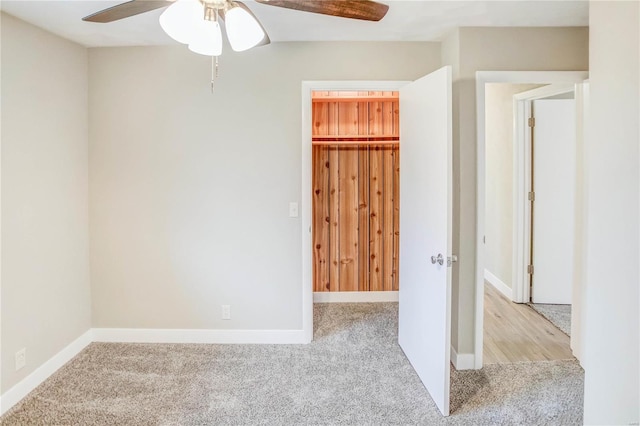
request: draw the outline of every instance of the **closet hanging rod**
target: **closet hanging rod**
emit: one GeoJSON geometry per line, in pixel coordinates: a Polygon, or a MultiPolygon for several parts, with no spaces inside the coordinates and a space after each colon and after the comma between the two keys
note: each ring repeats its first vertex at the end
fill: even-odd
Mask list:
{"type": "Polygon", "coordinates": [[[344,135],[320,135],[316,134],[311,136],[313,140],[399,140],[399,136],[396,134],[370,135],[352,135],[348,134],[344,135]]]}
{"type": "Polygon", "coordinates": [[[312,140],[312,145],[317,146],[328,146],[332,145],[353,146],[362,146],[389,145],[399,145],[399,139],[393,140],[353,140],[349,141],[341,140],[312,140]]]}

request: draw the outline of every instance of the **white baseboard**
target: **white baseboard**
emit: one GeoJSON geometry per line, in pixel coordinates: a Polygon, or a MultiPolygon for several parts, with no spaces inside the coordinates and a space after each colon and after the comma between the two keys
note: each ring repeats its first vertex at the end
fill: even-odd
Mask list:
{"type": "Polygon", "coordinates": [[[485,280],[495,287],[499,291],[506,297],[510,300],[513,300],[513,295],[512,288],[507,285],[496,276],[486,269],[485,268],[484,275],[485,280]]]}
{"type": "Polygon", "coordinates": [[[355,291],[351,292],[313,292],[313,299],[314,303],[364,303],[387,302],[398,302],[398,291],[355,291]]]}
{"type": "Polygon", "coordinates": [[[203,329],[135,329],[113,328],[93,328],[93,341],[98,342],[148,343],[190,343],[213,344],[299,344],[306,343],[303,330],[225,330],[203,329]]]}
{"type": "Polygon", "coordinates": [[[473,353],[464,353],[458,354],[452,345],[451,348],[451,361],[456,369],[457,370],[470,370],[475,369],[475,357],[473,353]]]}
{"type": "Polygon", "coordinates": [[[92,339],[92,332],[89,330],[83,334],[43,364],[26,377],[3,394],[0,398],[0,415],[4,414],[12,407],[69,361],[91,343],[92,339]]]}

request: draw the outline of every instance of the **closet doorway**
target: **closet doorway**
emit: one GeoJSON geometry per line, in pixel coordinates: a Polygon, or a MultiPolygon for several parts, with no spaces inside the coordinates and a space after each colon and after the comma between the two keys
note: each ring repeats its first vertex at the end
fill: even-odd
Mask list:
{"type": "Polygon", "coordinates": [[[312,189],[312,238],[313,254],[312,261],[314,301],[329,301],[346,300],[353,301],[397,300],[399,245],[399,178],[400,166],[399,133],[399,100],[397,91],[312,91],[312,189]]]}

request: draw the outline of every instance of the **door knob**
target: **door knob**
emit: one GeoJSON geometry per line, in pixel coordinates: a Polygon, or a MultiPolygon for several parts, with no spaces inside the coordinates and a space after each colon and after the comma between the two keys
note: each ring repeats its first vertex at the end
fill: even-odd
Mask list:
{"type": "Polygon", "coordinates": [[[434,264],[438,263],[439,265],[443,265],[444,261],[443,255],[440,253],[436,256],[431,256],[431,263],[434,264]]]}

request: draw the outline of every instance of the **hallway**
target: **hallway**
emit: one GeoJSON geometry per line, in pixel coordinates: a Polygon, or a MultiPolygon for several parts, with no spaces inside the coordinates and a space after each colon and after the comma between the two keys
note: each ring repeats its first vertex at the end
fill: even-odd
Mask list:
{"type": "Polygon", "coordinates": [[[526,304],[516,304],[509,300],[491,285],[485,282],[485,289],[484,304],[485,308],[484,325],[484,345],[483,352],[484,364],[509,363],[528,361],[563,360],[574,359],[570,347],[570,338],[542,316],[526,304]]]}

